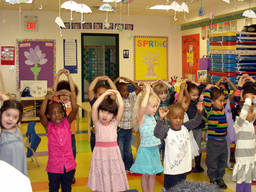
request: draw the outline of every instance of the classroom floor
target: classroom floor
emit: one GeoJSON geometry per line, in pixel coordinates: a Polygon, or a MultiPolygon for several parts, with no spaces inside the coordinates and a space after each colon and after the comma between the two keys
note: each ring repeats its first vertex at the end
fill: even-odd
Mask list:
{"type": "MultiPolygon", "coordinates": [[[[77,166],[75,177],[76,179],[76,183],[72,185],[72,192],[90,192],[91,190],[86,187],[90,166],[90,162],[91,154],[90,145],[88,141],[87,126],[87,119],[81,119],[80,122],[78,134],[76,134],[77,156],[76,160],[77,166]]],[[[45,170],[48,157],[47,156],[47,138],[43,129],[40,123],[36,123],[36,132],[40,134],[42,140],[37,150],[37,158],[41,166],[37,167],[36,163],[29,158],[27,160],[29,177],[32,184],[33,192],[48,192],[48,179],[47,174],[45,170]]],[[[230,192],[235,191],[235,183],[231,181],[232,170],[226,169],[226,173],[224,177],[225,182],[228,186],[226,192],[230,192]]],[[[140,184],[140,176],[132,176],[128,175],[129,184],[131,189],[136,189],[140,192],[142,191],[140,184]]],[[[208,177],[206,176],[206,172],[202,173],[192,173],[187,176],[187,180],[200,181],[208,181],[208,177]]],[[[163,175],[159,175],[161,176],[157,176],[156,181],[155,191],[158,192],[163,188],[163,175]]],[[[22,126],[22,133],[25,134],[27,124],[23,123],[22,126]]],[[[203,153],[203,166],[205,169],[205,153],[203,153]]],[[[134,156],[136,153],[136,149],[135,147],[132,148],[134,156]]],[[[255,184],[252,188],[252,191],[256,191],[256,187],[255,184]]]]}

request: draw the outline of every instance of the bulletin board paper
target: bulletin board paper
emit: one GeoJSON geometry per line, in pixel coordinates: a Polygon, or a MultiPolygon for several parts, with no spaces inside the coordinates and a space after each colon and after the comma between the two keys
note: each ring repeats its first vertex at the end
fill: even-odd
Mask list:
{"type": "Polygon", "coordinates": [[[77,40],[73,39],[64,39],[63,42],[63,46],[64,64],[64,68],[69,70],[71,74],[72,73],[77,73],[78,64],[77,53],[77,40]]]}
{"type": "Polygon", "coordinates": [[[135,61],[134,73],[135,80],[155,80],[160,79],[167,80],[168,78],[168,37],[162,37],[140,36],[136,36],[134,37],[135,57],[134,55],[135,61]]]}
{"type": "Polygon", "coordinates": [[[56,62],[55,47],[55,40],[49,40],[41,39],[37,40],[25,39],[23,40],[17,40],[17,57],[18,65],[17,69],[18,83],[18,87],[20,87],[20,81],[23,80],[47,80],[47,85],[48,87],[52,87],[53,82],[53,78],[55,74],[56,65],[55,60],[56,62]]]}
{"type": "Polygon", "coordinates": [[[15,47],[13,46],[2,46],[1,49],[1,65],[15,65],[15,47]]]}
{"type": "Polygon", "coordinates": [[[47,93],[47,81],[45,80],[21,80],[20,83],[20,89],[21,91],[25,89],[27,87],[29,87],[31,96],[36,97],[41,97],[46,95],[47,93]]]}

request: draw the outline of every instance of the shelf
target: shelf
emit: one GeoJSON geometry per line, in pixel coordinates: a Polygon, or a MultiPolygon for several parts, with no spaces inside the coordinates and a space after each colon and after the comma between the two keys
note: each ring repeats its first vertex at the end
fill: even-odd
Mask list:
{"type": "Polygon", "coordinates": [[[21,101],[32,100],[43,100],[46,98],[44,97],[21,97],[21,101]]]}
{"type": "Polygon", "coordinates": [[[40,118],[38,117],[23,117],[21,121],[23,122],[32,121],[40,121],[40,118]]]}

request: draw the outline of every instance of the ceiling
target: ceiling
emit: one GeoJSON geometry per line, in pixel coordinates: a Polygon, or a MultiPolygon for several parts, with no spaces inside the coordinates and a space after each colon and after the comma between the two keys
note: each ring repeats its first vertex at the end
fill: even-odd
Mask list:
{"type": "MultiPolygon", "coordinates": [[[[223,0],[202,0],[202,6],[205,11],[205,15],[200,17],[198,15],[199,8],[201,7],[201,0],[175,0],[180,4],[185,1],[188,5],[190,13],[184,15],[184,13],[177,13],[178,20],[174,23],[179,24],[189,23],[198,20],[210,18],[209,17],[211,10],[215,16],[227,14],[244,10],[249,8],[249,3],[251,8],[256,7],[256,0],[230,0],[230,4],[225,3],[223,0]]],[[[115,10],[114,14],[120,14],[121,9],[121,14],[128,15],[136,15],[165,16],[170,16],[171,23],[173,22],[174,12],[173,10],[168,11],[160,10],[149,10],[148,8],[154,5],[172,3],[174,0],[132,0],[129,4],[125,3],[113,3],[112,5],[115,10]]],[[[11,5],[3,1],[5,0],[0,0],[0,10],[5,10],[9,9],[18,11],[20,5],[22,10],[34,11],[59,11],[59,4],[60,4],[68,0],[34,0],[32,4],[11,5]]],[[[103,4],[101,0],[74,0],[78,3],[83,3],[87,5],[91,8],[93,12],[92,14],[96,13],[98,14],[102,13],[98,9],[99,6],[103,4]]],[[[62,13],[68,10],[61,9],[62,13]]]]}

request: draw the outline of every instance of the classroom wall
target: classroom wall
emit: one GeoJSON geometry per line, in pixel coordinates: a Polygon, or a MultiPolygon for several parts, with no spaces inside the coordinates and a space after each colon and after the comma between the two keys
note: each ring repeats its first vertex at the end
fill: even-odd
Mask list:
{"type": "MultiPolygon", "coordinates": [[[[122,15],[121,20],[119,15],[109,14],[109,22],[118,23],[134,24],[134,31],[125,31],[119,32],[115,30],[62,30],[62,37],[60,36],[60,32],[57,25],[54,20],[60,14],[56,12],[32,11],[1,11],[0,14],[0,46],[16,46],[16,38],[41,39],[56,39],[56,70],[63,68],[63,38],[78,39],[78,74],[73,74],[72,76],[75,82],[81,90],[81,33],[119,33],[120,71],[120,75],[133,79],[134,79],[134,44],[133,39],[128,39],[129,33],[133,36],[168,36],[169,41],[168,54],[168,70],[169,76],[174,75],[181,76],[181,45],[180,26],[170,25],[170,17],[132,16],[122,15]],[[25,32],[23,24],[23,16],[30,16],[28,15],[38,16],[38,32],[25,32]],[[122,49],[130,49],[130,59],[122,59],[122,49]]],[[[16,66],[12,67],[12,68],[0,65],[0,69],[3,74],[7,92],[16,93],[16,66]]],[[[105,18],[105,14],[100,15],[98,14],[92,14],[88,15],[85,15],[85,22],[104,22],[105,18]]],[[[64,21],[70,21],[70,11],[62,10],[61,15],[64,21]]],[[[73,13],[73,21],[80,22],[80,14],[76,13],[73,13]]],[[[82,98],[79,94],[79,100],[82,98]]]]}

